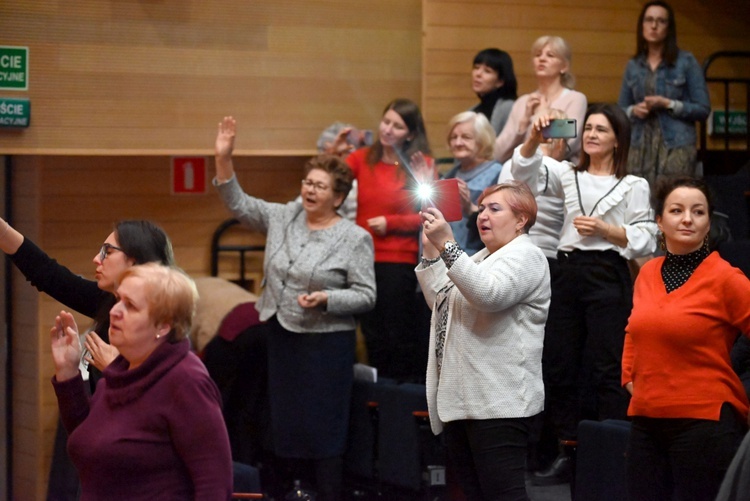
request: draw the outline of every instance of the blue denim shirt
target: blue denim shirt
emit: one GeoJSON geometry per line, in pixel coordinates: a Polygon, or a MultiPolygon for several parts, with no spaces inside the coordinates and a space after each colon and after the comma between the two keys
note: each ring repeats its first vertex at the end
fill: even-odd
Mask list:
{"type": "MultiPolygon", "coordinates": [[[[668,149],[697,143],[695,122],[707,118],[710,111],[710,104],[707,88],[701,67],[690,52],[680,50],[674,65],[667,65],[663,60],[656,69],[656,94],[675,101],[674,110],[661,109],[656,111],[664,141],[668,149]]],[[[649,67],[644,55],[629,60],[623,79],[618,104],[627,111],[632,125],[631,146],[641,146],[645,121],[631,114],[631,107],[643,101],[645,97],[645,82],[649,67]]]]}

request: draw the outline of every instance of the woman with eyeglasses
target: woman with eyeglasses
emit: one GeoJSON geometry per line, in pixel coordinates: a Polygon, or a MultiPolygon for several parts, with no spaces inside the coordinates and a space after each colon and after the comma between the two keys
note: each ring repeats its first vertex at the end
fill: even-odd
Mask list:
{"type": "Polygon", "coordinates": [[[91,387],[93,391],[102,371],[117,355],[117,350],[108,345],[109,311],[114,302],[115,279],[127,268],[133,265],[155,262],[167,265],[174,264],[171,242],[163,230],[150,221],[140,220],[127,220],[118,222],[93,259],[95,267],[95,280],[90,280],[79,276],[53,259],[4,220],[0,219],[0,225],[6,225],[0,231],[0,249],[5,252],[30,283],[64,305],[94,320],[94,326],[86,336],[85,347],[88,353],[81,362],[93,364],[89,368],[91,387]]]}
{"type": "MultiPolygon", "coordinates": [[[[82,368],[87,369],[90,389],[94,391],[104,369],[118,355],[118,351],[109,344],[109,311],[115,303],[115,279],[130,266],[152,262],[168,265],[174,264],[171,242],[163,230],[150,221],[140,220],[127,220],[116,223],[114,231],[108,235],[99,251],[94,257],[95,279],[91,280],[74,273],[49,256],[33,242],[11,226],[7,221],[0,219],[0,247],[31,284],[72,310],[93,319],[94,323],[85,338],[82,368]]],[[[49,494],[60,497],[67,493],[75,498],[78,487],[75,470],[67,458],[65,447],[67,436],[60,425],[55,441],[55,451],[50,475],[49,494]]]]}
{"type": "MultiPolygon", "coordinates": [[[[375,306],[375,276],[372,238],[367,232],[336,212],[351,188],[352,172],[338,156],[329,155],[314,157],[305,164],[300,199],[284,204],[267,202],[244,193],[236,178],[232,159],[236,130],[236,120],[226,116],[219,124],[215,147],[216,173],[214,183],[225,205],[244,225],[267,236],[263,270],[265,286],[256,306],[263,322],[268,346],[268,371],[273,451],[294,471],[299,463],[312,463],[315,474],[315,485],[323,500],[338,500],[340,495],[343,465],[342,458],[346,444],[355,355],[355,315],[368,311],[375,306]]],[[[301,479],[297,469],[293,478],[301,479]]]]}
{"type": "Polygon", "coordinates": [[[623,79],[618,104],[626,111],[631,123],[632,135],[628,169],[632,174],[644,177],[653,188],[657,180],[665,176],[694,175],[696,165],[696,130],[695,123],[708,117],[710,106],[706,83],[700,66],[692,53],[678,49],[676,37],[676,26],[673,9],[664,1],[652,1],[645,4],[638,18],[636,55],[628,62],[623,79]]]}

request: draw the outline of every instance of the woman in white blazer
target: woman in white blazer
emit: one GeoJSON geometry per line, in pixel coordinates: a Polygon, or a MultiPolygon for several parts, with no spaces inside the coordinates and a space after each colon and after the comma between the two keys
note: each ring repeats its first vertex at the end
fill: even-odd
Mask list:
{"type": "Polygon", "coordinates": [[[427,376],[427,401],[434,434],[444,433],[449,459],[447,468],[454,469],[447,477],[458,481],[468,500],[496,499],[509,500],[527,500],[524,478],[530,419],[542,411],[544,399],[541,363],[545,324],[550,298],[550,282],[547,261],[542,251],[530,241],[527,231],[535,223],[537,207],[534,197],[527,185],[516,180],[488,187],[478,199],[479,212],[477,226],[485,248],[472,256],[465,253],[454,240],[450,227],[438,209],[428,207],[422,211],[424,253],[416,273],[432,315],[427,376]]]}

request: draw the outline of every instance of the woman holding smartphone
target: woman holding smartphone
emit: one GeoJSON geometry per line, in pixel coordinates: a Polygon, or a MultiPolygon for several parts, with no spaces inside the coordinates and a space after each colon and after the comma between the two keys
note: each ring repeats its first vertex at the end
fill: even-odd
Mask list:
{"type": "Polygon", "coordinates": [[[573,89],[575,80],[571,72],[572,51],[564,39],[557,36],[543,36],[535,41],[531,50],[533,70],[537,81],[537,90],[522,96],[515,101],[507,122],[495,143],[494,156],[497,161],[503,163],[510,159],[516,146],[521,145],[530,133],[530,127],[536,114],[545,113],[552,108],[562,110],[566,116],[577,120],[578,128],[576,138],[568,140],[570,150],[565,158],[576,163],[580,154],[581,142],[580,138],[587,105],[587,100],[585,95],[573,89]]]}
{"type": "MultiPolygon", "coordinates": [[[[625,114],[617,105],[591,105],[586,115],[583,137],[583,156],[579,165],[544,158],[540,146],[544,140],[541,130],[549,125],[550,117],[544,114],[534,122],[528,140],[514,152],[512,171],[514,178],[526,182],[535,191],[543,164],[548,167],[550,193],[564,201],[564,222],[557,253],[558,273],[552,284],[552,297],[545,335],[543,362],[546,401],[545,410],[549,415],[561,444],[576,439],[581,412],[578,402],[581,388],[594,388],[596,392],[596,419],[626,419],[629,397],[620,384],[621,363],[625,329],[632,306],[632,283],[627,260],[648,255],[654,251],[656,227],[650,206],[648,183],[641,178],[627,174],[626,166],[630,136],[629,123],[625,114]],[[584,351],[590,362],[591,369],[586,381],[581,381],[581,370],[584,351]]],[[[569,472],[570,460],[561,447],[561,454],[549,469],[534,476],[537,483],[552,483],[569,472]]]]}

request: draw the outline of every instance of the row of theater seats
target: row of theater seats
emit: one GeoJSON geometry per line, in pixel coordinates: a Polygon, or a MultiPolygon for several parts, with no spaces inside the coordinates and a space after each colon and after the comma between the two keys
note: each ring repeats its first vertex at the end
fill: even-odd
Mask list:
{"type": "Polygon", "coordinates": [[[399,384],[390,380],[382,380],[376,383],[356,380],[353,388],[348,447],[344,457],[347,482],[352,489],[366,498],[378,497],[386,499],[442,499],[445,495],[445,453],[440,439],[432,434],[430,429],[424,385],[407,383],[399,384]]]}

